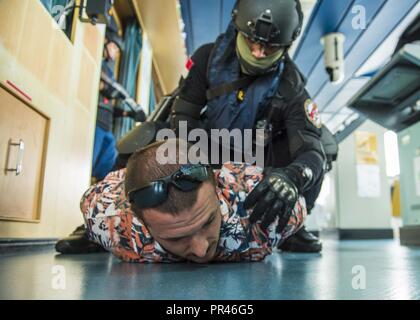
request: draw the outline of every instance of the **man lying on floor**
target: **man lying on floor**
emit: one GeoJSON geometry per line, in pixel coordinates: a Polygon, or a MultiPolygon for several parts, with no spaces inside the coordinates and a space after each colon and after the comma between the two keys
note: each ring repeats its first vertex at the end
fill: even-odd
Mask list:
{"type": "Polygon", "coordinates": [[[265,180],[262,169],[252,165],[227,163],[219,170],[214,171],[207,166],[199,165],[161,164],[159,147],[166,143],[180,144],[179,139],[165,142],[158,142],[135,153],[131,158],[126,169],[110,173],[104,180],[90,187],[82,197],[81,206],[90,240],[95,242],[125,261],[134,262],[171,262],[190,261],[200,263],[219,261],[261,261],[281,242],[299,230],[303,223],[307,213],[304,198],[276,183],[275,174],[271,174],[269,181],[265,180]],[[285,192],[289,194],[290,205],[289,215],[277,216],[286,203],[276,201],[278,193],[282,193],[283,200],[285,192]],[[256,201],[262,197],[271,197],[272,208],[262,208],[256,201]]]}

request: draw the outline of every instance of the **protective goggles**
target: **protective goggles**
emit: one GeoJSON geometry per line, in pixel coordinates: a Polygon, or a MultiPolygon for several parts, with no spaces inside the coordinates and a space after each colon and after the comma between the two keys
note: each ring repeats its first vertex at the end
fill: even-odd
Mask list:
{"type": "Polygon", "coordinates": [[[198,164],[196,165],[184,165],[176,172],[168,176],[161,178],[146,185],[133,190],[128,193],[128,198],[131,204],[133,204],[140,209],[155,207],[163,203],[167,200],[169,191],[169,185],[172,185],[180,190],[184,192],[189,192],[198,188],[202,182],[206,181],[209,177],[209,170],[210,166],[198,164]]]}

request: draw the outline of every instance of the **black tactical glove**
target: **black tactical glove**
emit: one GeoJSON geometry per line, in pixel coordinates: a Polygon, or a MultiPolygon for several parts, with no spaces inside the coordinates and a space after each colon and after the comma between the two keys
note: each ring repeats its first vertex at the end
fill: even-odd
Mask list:
{"type": "Polygon", "coordinates": [[[291,178],[287,168],[269,168],[271,167],[265,169],[263,179],[246,198],[244,205],[245,209],[249,209],[255,207],[250,217],[250,223],[253,224],[259,220],[262,220],[261,226],[264,230],[272,223],[273,223],[276,217],[279,217],[279,221],[276,232],[280,233],[286,226],[292,214],[293,209],[298,199],[299,192],[296,184],[291,178]]]}
{"type": "Polygon", "coordinates": [[[114,117],[118,118],[121,117],[128,117],[134,119],[135,122],[143,122],[146,120],[146,116],[143,110],[135,111],[126,111],[123,109],[116,107],[114,107],[114,117]]]}

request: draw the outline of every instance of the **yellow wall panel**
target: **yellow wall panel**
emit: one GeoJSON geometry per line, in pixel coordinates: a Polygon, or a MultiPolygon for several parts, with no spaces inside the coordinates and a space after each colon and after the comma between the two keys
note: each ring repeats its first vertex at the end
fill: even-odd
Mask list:
{"type": "Polygon", "coordinates": [[[85,25],[84,32],[84,37],[83,39],[84,45],[89,52],[92,58],[94,59],[97,55],[101,45],[101,39],[99,35],[99,31],[98,28],[90,25],[85,25]]]}
{"type": "Polygon", "coordinates": [[[58,182],[56,193],[59,194],[59,201],[57,204],[58,212],[55,216],[54,231],[55,234],[67,234],[83,222],[79,204],[81,196],[86,190],[90,181],[91,163],[91,157],[93,141],[91,134],[90,118],[87,113],[76,107],[69,110],[65,113],[67,120],[63,128],[67,134],[65,143],[61,151],[63,156],[63,160],[60,165],[59,176],[57,176],[58,182]]]}
{"type": "Polygon", "coordinates": [[[80,68],[80,72],[78,84],[78,90],[77,97],[80,102],[88,109],[90,109],[92,100],[92,93],[93,83],[95,72],[95,65],[85,49],[82,53],[82,57],[80,63],[81,67],[80,68]]]}
{"type": "MultiPolygon", "coordinates": [[[[28,13],[25,18],[18,56],[18,60],[40,80],[44,80],[45,79],[48,61],[49,50],[53,40],[54,26],[51,18],[48,13],[43,7],[40,1],[22,0],[28,2],[27,11],[28,13]]],[[[18,12],[16,16],[21,16],[18,12]]]]}
{"type": "Polygon", "coordinates": [[[153,57],[155,69],[164,93],[167,94],[173,91],[178,85],[179,79],[182,74],[187,59],[184,41],[181,36],[177,4],[177,0],[132,0],[138,17],[140,21],[142,29],[148,34],[153,51],[153,57]]]}
{"type": "Polygon", "coordinates": [[[23,25],[24,25],[27,1],[20,1],[0,0],[0,10],[1,14],[0,25],[0,40],[4,47],[13,55],[17,55],[19,46],[19,41],[15,41],[21,39],[21,34],[23,30],[23,25]]]}
{"type": "Polygon", "coordinates": [[[96,106],[98,93],[102,48],[105,26],[93,26],[82,23],[76,19],[74,33],[74,43],[70,42],[62,31],[54,28],[55,23],[39,0],[0,0],[0,82],[11,90],[6,80],[11,81],[31,97],[30,105],[49,119],[48,136],[46,148],[42,198],[40,208],[41,215],[39,223],[8,221],[0,221],[0,238],[44,238],[64,236],[73,230],[82,220],[79,208],[80,197],[89,185],[94,132],[97,110],[96,106]]]}
{"type": "Polygon", "coordinates": [[[68,84],[71,79],[71,68],[73,64],[73,46],[67,39],[62,36],[62,30],[55,30],[52,35],[53,43],[50,54],[50,57],[48,61],[48,72],[47,83],[52,93],[66,103],[68,102],[69,88],[68,84]]]}

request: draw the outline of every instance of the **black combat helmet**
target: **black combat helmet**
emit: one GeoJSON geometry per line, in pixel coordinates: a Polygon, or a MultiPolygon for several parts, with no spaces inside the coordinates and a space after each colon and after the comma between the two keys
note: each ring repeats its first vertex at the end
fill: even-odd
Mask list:
{"type": "Polygon", "coordinates": [[[253,41],[272,46],[285,47],[291,46],[301,32],[303,21],[303,14],[299,0],[238,0],[232,12],[233,20],[238,30],[253,41]]]}

